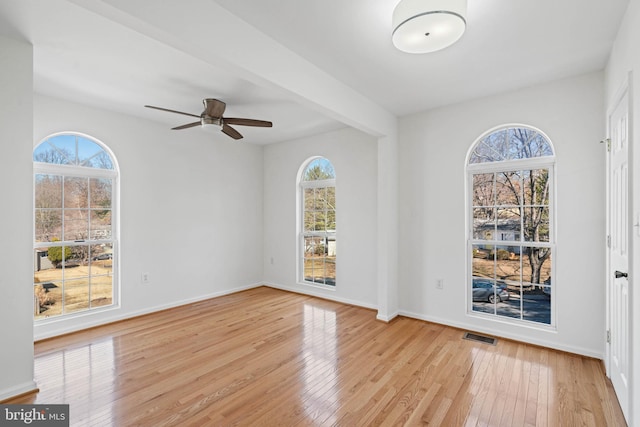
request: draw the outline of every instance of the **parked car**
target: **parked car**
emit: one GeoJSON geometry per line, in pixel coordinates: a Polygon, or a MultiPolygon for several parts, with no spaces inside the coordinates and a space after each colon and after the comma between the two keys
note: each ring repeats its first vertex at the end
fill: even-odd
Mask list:
{"type": "Polygon", "coordinates": [[[505,285],[496,285],[493,281],[486,279],[473,279],[472,294],[473,292],[473,301],[487,301],[491,303],[500,302],[509,300],[509,294],[505,285]]]}
{"type": "Polygon", "coordinates": [[[95,261],[96,260],[105,260],[112,259],[112,253],[104,253],[91,258],[95,261]]]}

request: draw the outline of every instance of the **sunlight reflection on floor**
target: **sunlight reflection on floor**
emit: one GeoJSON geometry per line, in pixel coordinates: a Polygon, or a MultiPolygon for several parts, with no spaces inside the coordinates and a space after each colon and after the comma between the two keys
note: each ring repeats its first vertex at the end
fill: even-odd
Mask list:
{"type": "Polygon", "coordinates": [[[304,390],[302,398],[305,411],[308,417],[313,420],[324,419],[324,424],[331,425],[335,423],[336,406],[339,402],[337,366],[336,362],[337,354],[337,334],[336,315],[335,311],[325,309],[315,306],[304,304],[304,344],[303,353],[304,363],[303,376],[304,390]]]}

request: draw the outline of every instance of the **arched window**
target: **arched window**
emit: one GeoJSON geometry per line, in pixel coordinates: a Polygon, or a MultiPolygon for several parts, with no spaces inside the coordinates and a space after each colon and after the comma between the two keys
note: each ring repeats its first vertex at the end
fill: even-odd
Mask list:
{"type": "Polygon", "coordinates": [[[115,282],[114,265],[117,259],[116,196],[118,174],[114,158],[103,144],[88,136],[76,133],[59,133],[46,138],[34,150],[33,156],[34,168],[34,316],[36,320],[73,314],[117,304],[117,286],[115,282]]]}
{"type": "Polygon", "coordinates": [[[468,230],[469,288],[468,308],[470,312],[553,326],[553,258],[555,249],[554,214],[554,195],[555,158],[552,145],[546,136],[540,131],[528,126],[519,125],[502,127],[488,132],[477,140],[470,151],[467,164],[468,208],[469,226],[468,230]]]}
{"type": "Polygon", "coordinates": [[[299,177],[300,200],[299,239],[299,259],[298,268],[300,281],[304,283],[336,286],[336,218],[335,171],[330,161],[321,157],[311,158],[302,168],[299,177]]]}

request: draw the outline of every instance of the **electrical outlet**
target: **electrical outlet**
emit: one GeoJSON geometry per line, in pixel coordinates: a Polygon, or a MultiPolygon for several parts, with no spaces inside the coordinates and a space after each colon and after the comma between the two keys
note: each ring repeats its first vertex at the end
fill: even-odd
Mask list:
{"type": "Polygon", "coordinates": [[[274,257],[270,257],[270,264],[273,265],[274,265],[274,257]]]}
{"type": "Polygon", "coordinates": [[[436,286],[437,289],[443,289],[443,279],[437,279],[436,286]]]}
{"type": "Polygon", "coordinates": [[[149,273],[147,272],[143,272],[141,275],[141,283],[144,284],[148,284],[149,282],[149,273]]]}

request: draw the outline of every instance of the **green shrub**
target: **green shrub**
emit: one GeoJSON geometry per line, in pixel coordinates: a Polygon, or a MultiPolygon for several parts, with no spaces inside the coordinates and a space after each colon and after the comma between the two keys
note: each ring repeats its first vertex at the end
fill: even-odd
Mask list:
{"type": "MultiPolygon", "coordinates": [[[[63,247],[50,247],[48,250],[48,258],[53,265],[57,267],[63,260],[63,247]]],[[[70,258],[72,254],[71,247],[64,247],[64,261],[70,258]]],[[[51,242],[59,241],[59,239],[54,238],[51,242]]]]}

